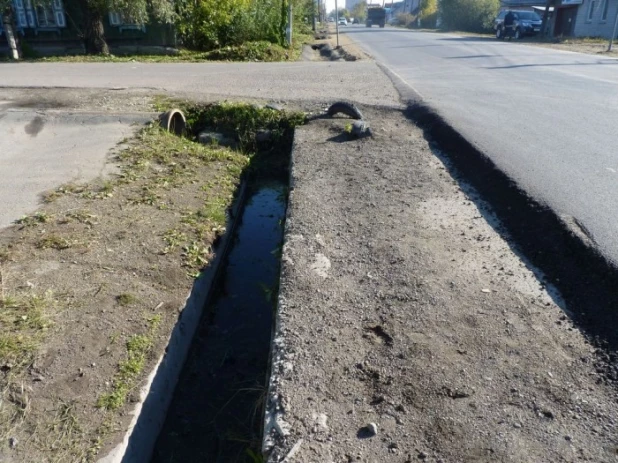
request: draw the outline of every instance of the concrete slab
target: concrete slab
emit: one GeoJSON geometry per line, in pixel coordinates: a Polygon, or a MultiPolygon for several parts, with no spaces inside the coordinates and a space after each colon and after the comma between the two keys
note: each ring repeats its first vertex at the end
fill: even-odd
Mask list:
{"type": "Polygon", "coordinates": [[[154,114],[143,113],[131,114],[87,113],[44,110],[23,110],[11,108],[9,102],[0,101],[0,199],[0,228],[5,227],[24,215],[33,212],[40,203],[40,194],[67,182],[84,182],[108,173],[114,167],[105,163],[110,150],[139,127],[153,118],[154,114]]]}

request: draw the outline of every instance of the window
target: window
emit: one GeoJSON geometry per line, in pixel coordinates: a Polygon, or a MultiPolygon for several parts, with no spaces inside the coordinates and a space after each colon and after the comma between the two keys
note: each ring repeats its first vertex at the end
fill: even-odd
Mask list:
{"type": "Polygon", "coordinates": [[[145,26],[137,24],[137,22],[129,17],[121,13],[117,12],[109,12],[109,22],[111,26],[119,27],[120,31],[133,29],[145,31],[145,26]]]}
{"type": "Polygon", "coordinates": [[[66,27],[66,23],[64,9],[62,0],[53,0],[50,5],[44,7],[40,6],[36,7],[38,27],[43,28],[47,27],[50,28],[62,28],[66,27]]]}
{"type": "Polygon", "coordinates": [[[608,12],[608,8],[609,0],[604,0],[603,6],[602,13],[601,21],[607,21],[608,12]]]}
{"type": "Polygon", "coordinates": [[[37,23],[39,28],[53,28],[57,27],[57,24],[54,9],[50,6],[37,6],[36,9],[37,23]]]}
{"type": "Polygon", "coordinates": [[[591,21],[593,16],[596,0],[591,0],[589,6],[587,17],[587,21],[591,21]]]}

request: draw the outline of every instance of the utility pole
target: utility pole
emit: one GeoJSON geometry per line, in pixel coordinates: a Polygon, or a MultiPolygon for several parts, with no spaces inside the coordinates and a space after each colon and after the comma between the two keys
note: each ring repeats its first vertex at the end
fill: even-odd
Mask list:
{"type": "Polygon", "coordinates": [[[614,25],[612,35],[611,35],[608,47],[607,52],[610,52],[612,49],[613,41],[616,36],[618,28],[618,11],[617,11],[614,25]]]}
{"type": "Polygon", "coordinates": [[[339,22],[338,9],[338,5],[337,0],[335,0],[335,12],[336,18],[335,16],[336,30],[336,47],[339,48],[339,22]]]}
{"type": "Polygon", "coordinates": [[[292,3],[290,2],[288,6],[288,27],[286,31],[287,40],[289,48],[290,47],[292,47],[293,22],[293,16],[292,3]]]}
{"type": "MultiPolygon", "coordinates": [[[[541,34],[544,38],[547,34],[547,23],[549,16],[549,9],[552,2],[552,0],[546,0],[546,3],[544,12],[542,20],[541,33],[541,34]]],[[[608,1],[610,0],[605,0],[608,1]]]]}

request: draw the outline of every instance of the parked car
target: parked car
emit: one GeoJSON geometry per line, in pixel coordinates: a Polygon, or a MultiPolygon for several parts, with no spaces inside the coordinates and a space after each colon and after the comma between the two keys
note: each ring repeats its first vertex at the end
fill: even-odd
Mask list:
{"type": "MultiPolygon", "coordinates": [[[[519,39],[525,36],[529,36],[534,35],[540,32],[542,24],[542,19],[536,12],[524,10],[511,10],[515,15],[513,38],[515,39],[519,39]]],[[[494,27],[496,34],[496,38],[501,39],[505,37],[504,22],[504,18],[509,10],[504,10],[494,19],[494,27]]]]}
{"type": "Polygon", "coordinates": [[[344,18],[340,18],[338,22],[338,24],[343,26],[347,26],[347,20],[344,18]]]}
{"type": "Polygon", "coordinates": [[[359,18],[354,18],[353,23],[354,24],[360,24],[360,22],[359,18]]]}
{"type": "Polygon", "coordinates": [[[329,17],[328,20],[328,22],[334,23],[335,21],[335,19],[331,17],[329,17]]]}

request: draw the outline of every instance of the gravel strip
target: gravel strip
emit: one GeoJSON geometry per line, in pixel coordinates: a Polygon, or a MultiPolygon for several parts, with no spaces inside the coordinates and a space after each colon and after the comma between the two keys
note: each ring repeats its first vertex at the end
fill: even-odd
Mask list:
{"type": "Polygon", "coordinates": [[[501,226],[488,208],[469,186],[453,178],[419,131],[398,112],[361,107],[372,126],[374,137],[350,141],[342,133],[349,120],[318,120],[297,131],[294,149],[293,186],[288,214],[272,378],[270,387],[265,444],[271,462],[431,461],[444,462],[614,461],[616,450],[616,392],[594,368],[595,350],[571,323],[558,293],[541,283],[539,274],[518,256],[500,232],[501,226]]]}

